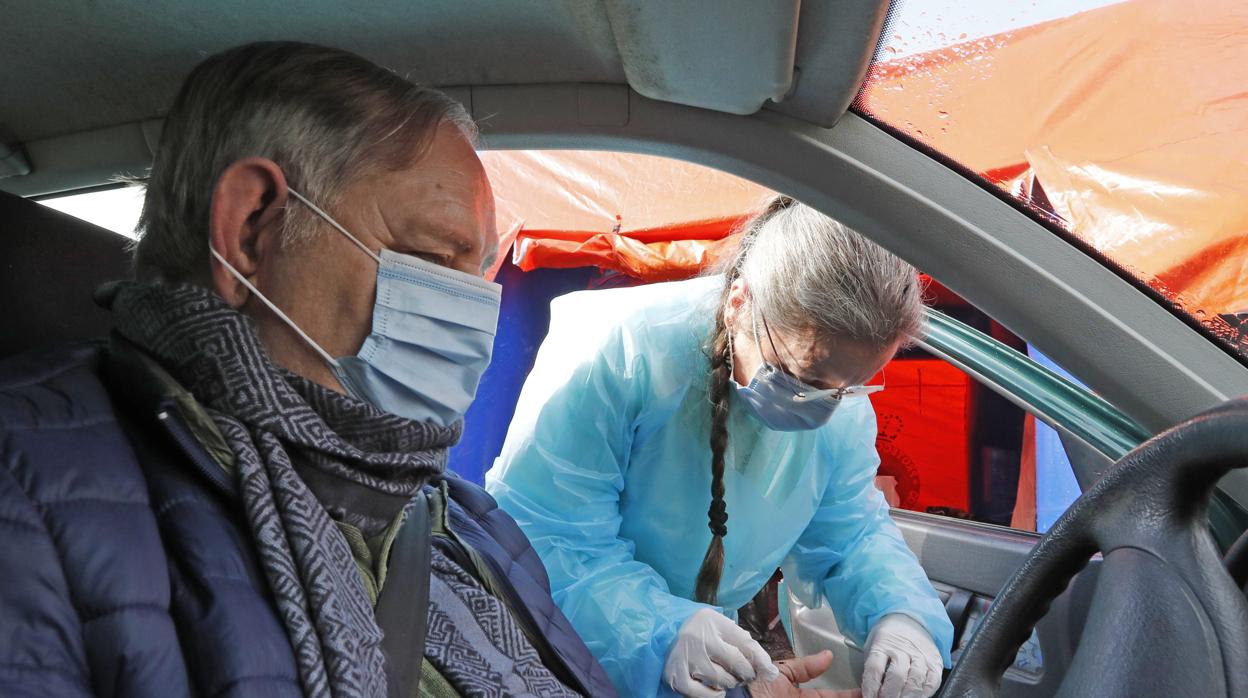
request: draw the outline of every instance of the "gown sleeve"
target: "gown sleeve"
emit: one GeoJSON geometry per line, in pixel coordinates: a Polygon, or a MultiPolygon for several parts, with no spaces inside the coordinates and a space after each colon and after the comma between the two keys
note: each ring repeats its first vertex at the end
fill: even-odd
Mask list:
{"type": "Polygon", "coordinates": [[[854,419],[844,420],[840,431],[823,440],[817,463],[834,469],[815,514],[782,566],[786,582],[804,602],[813,607],[826,599],[843,633],[861,643],[879,620],[892,612],[906,615],[923,624],[941,652],[945,666],[949,667],[953,629],[943,604],[889,514],[889,506],[873,482],[880,462],[875,446],[876,418],[868,400],[841,409],[855,409],[854,419]]]}

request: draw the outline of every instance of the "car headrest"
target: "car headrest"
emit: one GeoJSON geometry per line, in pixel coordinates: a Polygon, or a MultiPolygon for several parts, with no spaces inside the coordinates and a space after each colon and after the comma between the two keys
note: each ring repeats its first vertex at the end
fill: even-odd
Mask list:
{"type": "Polygon", "coordinates": [[[0,309],[0,358],[39,348],[106,335],[112,325],[109,313],[92,302],[92,292],[102,282],[131,277],[131,267],[126,238],[110,231],[12,194],[0,190],[0,309]]]}

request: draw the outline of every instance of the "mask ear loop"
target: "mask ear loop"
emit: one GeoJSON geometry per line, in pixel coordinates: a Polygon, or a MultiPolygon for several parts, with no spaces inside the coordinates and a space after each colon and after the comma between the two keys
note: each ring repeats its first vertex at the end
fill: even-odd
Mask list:
{"type": "Polygon", "coordinates": [[[293,330],[318,353],[327,363],[335,368],[339,367],[339,363],[313,340],[284,313],[229,263],[225,260],[223,256],[210,246],[210,252],[224,267],[232,275],[267,306],[273,313],[293,330]]]}
{"type": "Polygon", "coordinates": [[[345,236],[381,266],[381,261],[380,257],[349,232],[335,220],[324,211],[293,189],[288,187],[288,192],[301,202],[307,206],[321,218],[345,236]]]}
{"type": "Polygon", "coordinates": [[[756,342],[760,349],[760,359],[761,357],[761,341],[757,332],[758,326],[758,321],[761,320],[774,355],[781,369],[787,371],[783,364],[783,360],[780,356],[769,328],[764,318],[759,311],[756,317],[752,312],[753,319],[754,331],[756,342]]]}

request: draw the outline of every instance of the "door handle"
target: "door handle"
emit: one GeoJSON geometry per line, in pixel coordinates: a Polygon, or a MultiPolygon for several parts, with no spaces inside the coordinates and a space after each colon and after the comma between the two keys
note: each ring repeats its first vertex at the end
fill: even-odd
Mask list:
{"type": "Polygon", "coordinates": [[[953,635],[952,648],[956,650],[959,646],[971,609],[974,596],[972,592],[962,589],[954,589],[944,606],[953,626],[953,635]]]}

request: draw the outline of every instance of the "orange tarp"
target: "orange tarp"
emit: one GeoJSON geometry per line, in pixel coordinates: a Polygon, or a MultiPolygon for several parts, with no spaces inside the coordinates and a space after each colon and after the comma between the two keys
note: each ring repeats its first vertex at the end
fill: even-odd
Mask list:
{"type": "Polygon", "coordinates": [[[1035,435],[1036,423],[1034,415],[1030,414],[1025,415],[1023,438],[1023,447],[1021,452],[1018,485],[1010,527],[1023,530],[1037,531],[1037,459],[1035,435]]]}
{"type": "MultiPolygon", "coordinates": [[[[1248,3],[1220,0],[1202,3],[1198,12],[1180,0],[1135,0],[873,66],[861,107],[1008,189],[1020,190],[1037,181],[1054,210],[1076,234],[1234,342],[1237,338],[1216,314],[1248,312],[1248,69],[1248,3]]],[[[505,250],[519,234],[514,260],[524,268],[597,265],[654,281],[690,275],[716,259],[724,246],[715,242],[772,194],[765,188],[708,168],[652,156],[584,151],[495,151],[482,154],[496,194],[505,250]]]]}
{"type": "Polygon", "coordinates": [[[1132,0],[1050,22],[875,65],[861,105],[869,113],[901,129],[970,168],[1004,183],[1033,176],[1071,231],[1173,299],[1199,319],[1217,324],[1216,313],[1248,313],[1248,69],[1248,4],[1238,0],[1132,0]]]}
{"type": "Polygon", "coordinates": [[[542,268],[571,268],[592,265],[617,270],[646,282],[660,282],[687,278],[703,269],[713,267],[732,249],[732,241],[727,237],[749,219],[747,215],[709,221],[696,221],[687,225],[678,225],[625,233],[596,233],[584,231],[558,231],[522,229],[516,237],[513,252],[513,262],[524,271],[542,268]]]}
{"type": "Polygon", "coordinates": [[[488,151],[480,154],[494,190],[500,231],[507,231],[500,248],[505,251],[515,240],[514,261],[520,268],[595,266],[620,270],[650,282],[686,277],[716,260],[721,246],[715,243],[734,229],[748,213],[764,205],[774,194],[766,188],[718,170],[662,157],[603,151],[528,151],[488,151]]]}
{"type": "MultiPolygon", "coordinates": [[[[1245,342],[1218,314],[1248,314],[1248,69],[1248,2],[1208,0],[1196,11],[1182,0],[1132,0],[1049,22],[874,65],[860,107],[1015,193],[1037,190],[1073,233],[1136,275],[1232,343],[1245,342]]],[[[688,276],[716,261],[725,246],[717,242],[747,213],[756,209],[772,194],[764,188],[715,170],[659,157],[587,151],[494,151],[483,155],[497,197],[504,249],[519,235],[514,261],[523,268],[596,265],[653,281],[688,276]]]]}

